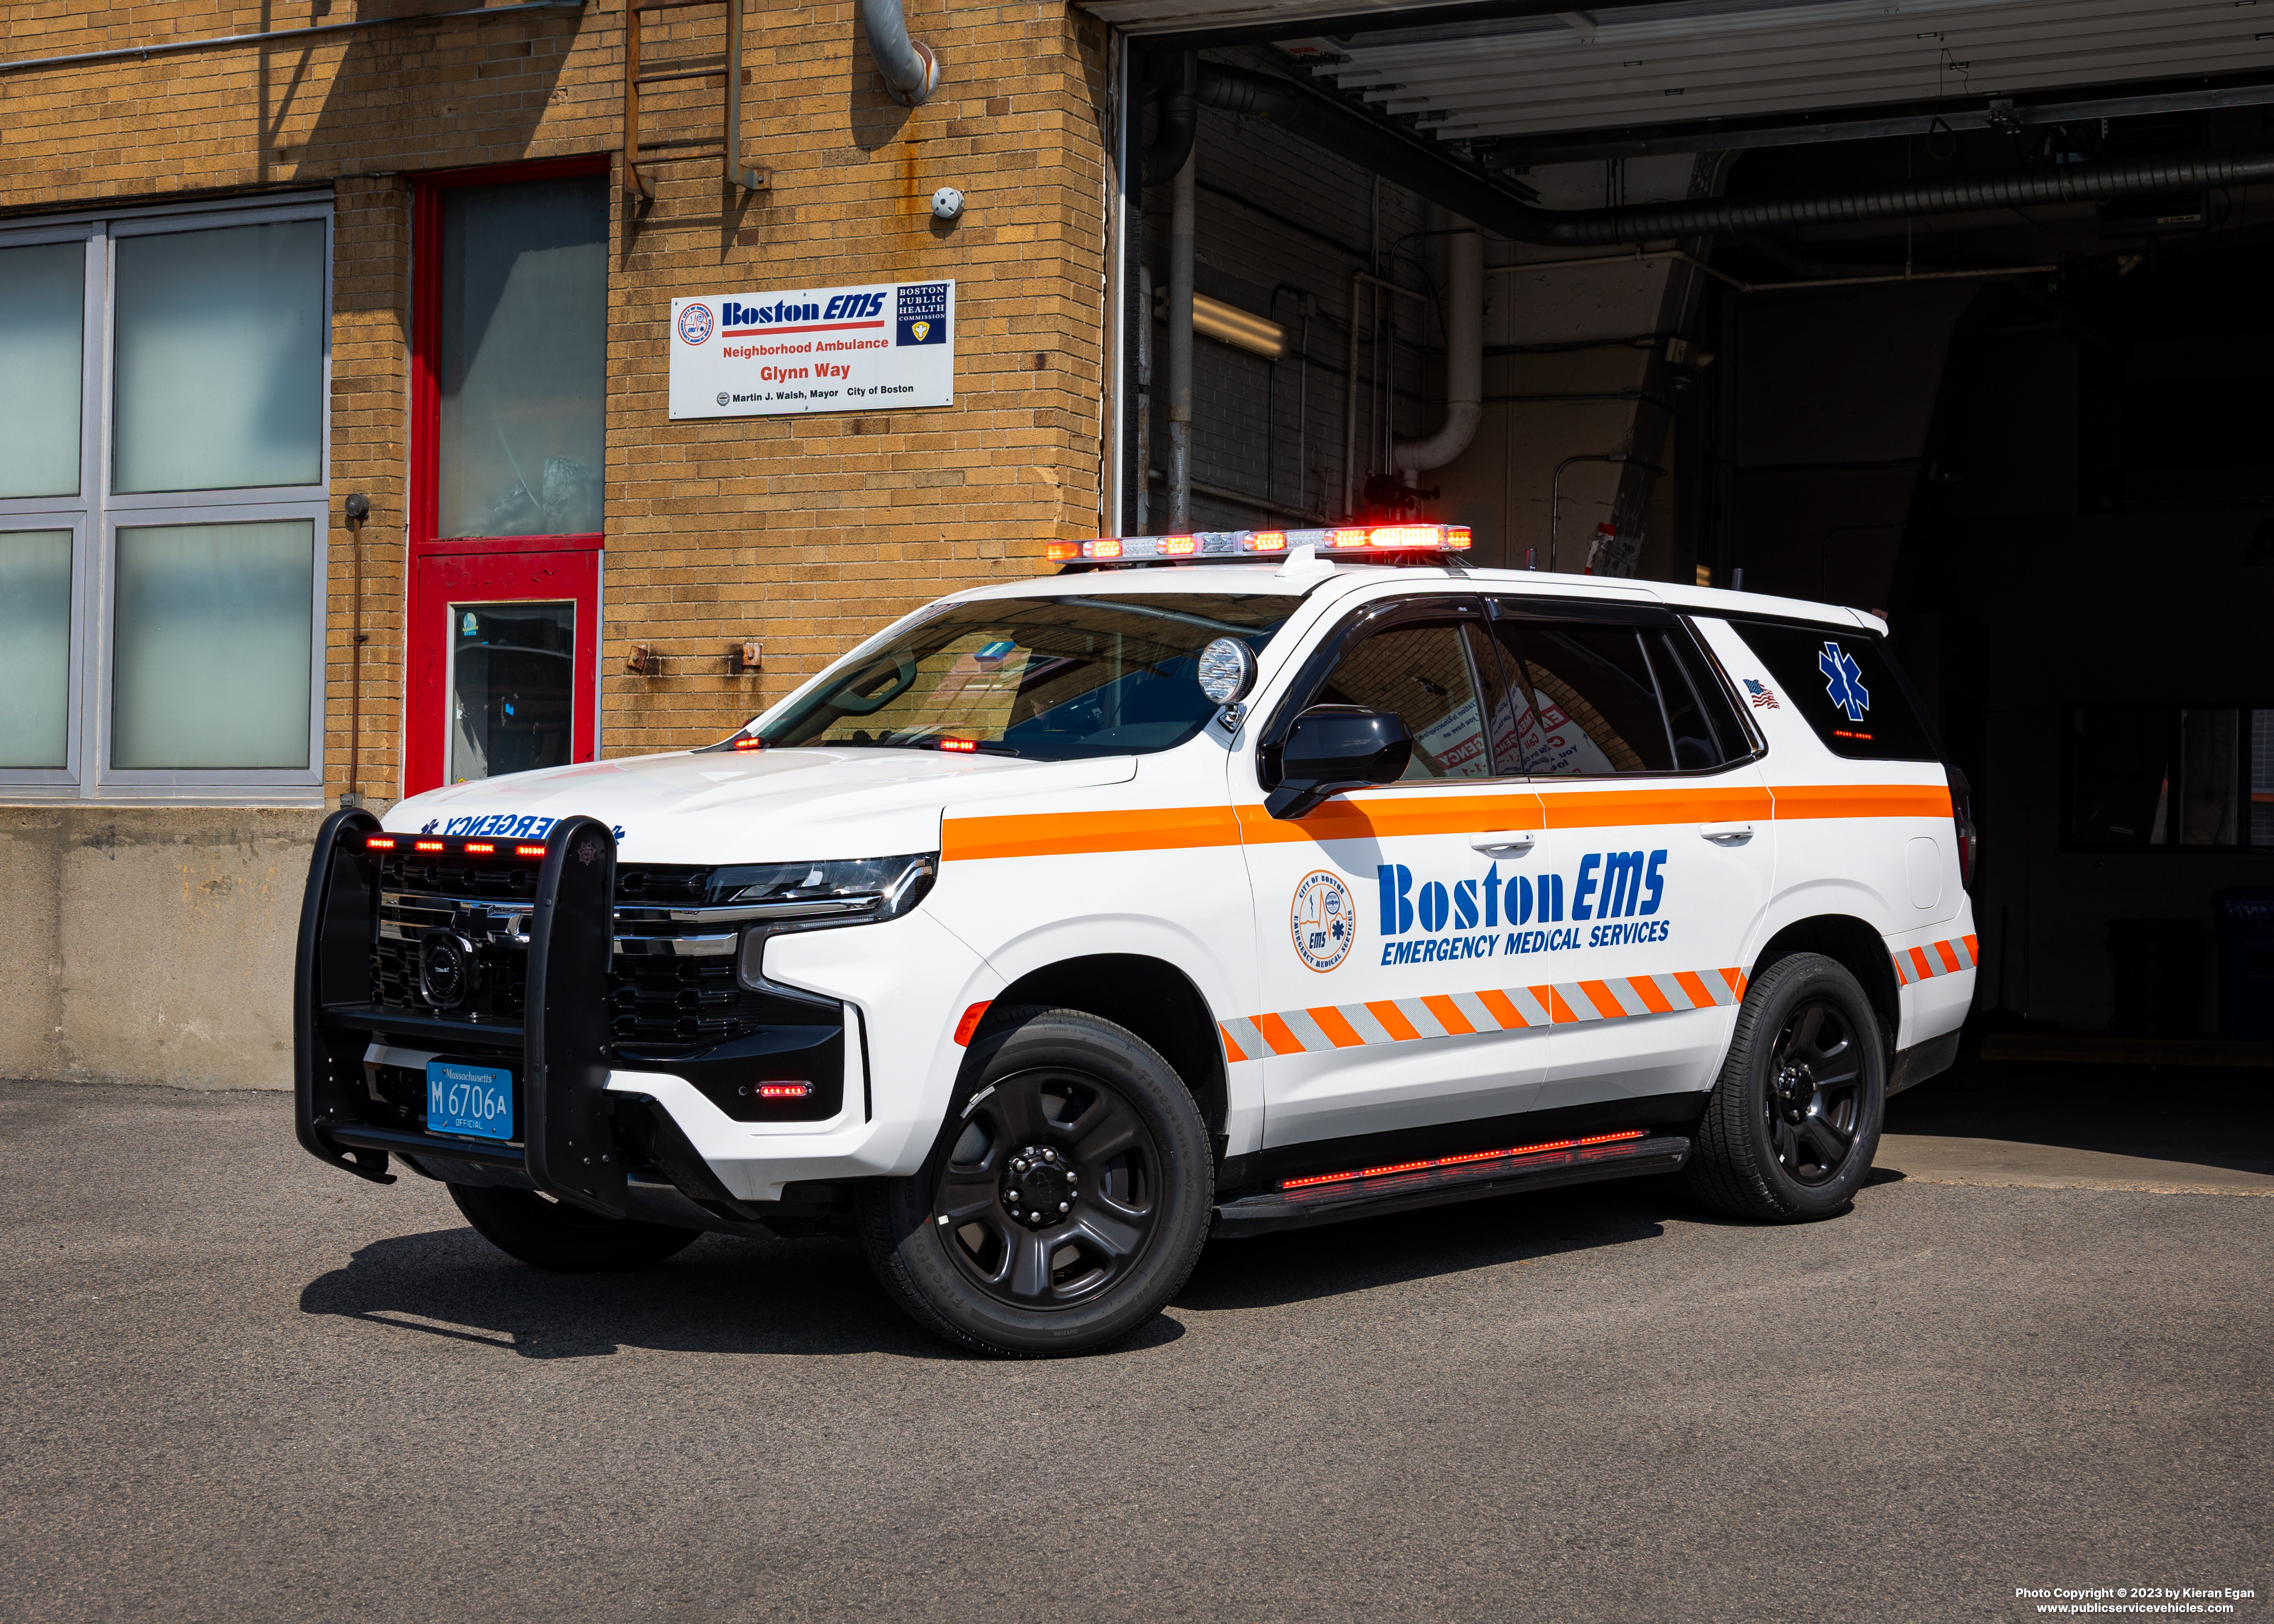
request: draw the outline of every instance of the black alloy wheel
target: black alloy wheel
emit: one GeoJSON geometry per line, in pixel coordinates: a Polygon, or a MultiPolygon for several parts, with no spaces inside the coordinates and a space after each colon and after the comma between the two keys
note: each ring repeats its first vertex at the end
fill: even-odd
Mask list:
{"type": "Polygon", "coordinates": [[[1853,1153],[1857,1135],[1863,1084],[1861,1042],[1841,1010],[1827,997],[1809,998],[1783,1025],[1770,1052],[1768,1084],[1762,1100],[1766,1131],[1781,1166],[1803,1186],[1818,1189],[1837,1178],[1853,1153]]]}
{"type": "Polygon", "coordinates": [[[1120,1091],[1097,1077],[1051,1068],[1033,1070],[998,1080],[975,1105],[937,1178],[933,1220],[958,1270],[984,1294],[1012,1307],[1043,1310],[1066,1305],[1105,1291],[1134,1269],[1153,1240],[1160,1209],[1160,1154],[1153,1135],[1120,1091]]]}
{"type": "Polygon", "coordinates": [[[1708,1207],[1732,1215],[1785,1223],[1831,1216],[1844,1209],[1870,1171],[1883,1118],[1887,1064],[1886,1042],[1878,1016],[1854,974],[1827,955],[1796,952],[1765,966],[1746,989],[1723,1066],[1699,1119],[1686,1177],[1692,1190],[1708,1207]]]}
{"type": "Polygon", "coordinates": [[[873,1268],[903,1309],[925,1327],[964,1345],[1013,1357],[1080,1352],[1116,1341],[1151,1319],[1183,1283],[1205,1242],[1212,1215],[1213,1156],[1205,1124],[1181,1077],[1133,1033],[1082,1011],[1033,1009],[997,1011],[973,1041],[951,1113],[922,1170],[910,1178],[876,1182],[863,1192],[862,1232],[873,1268]]]}

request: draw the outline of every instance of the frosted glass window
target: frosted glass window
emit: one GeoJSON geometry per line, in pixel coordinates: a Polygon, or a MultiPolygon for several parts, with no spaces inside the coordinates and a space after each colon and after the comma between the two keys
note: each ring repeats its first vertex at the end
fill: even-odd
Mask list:
{"type": "Polygon", "coordinates": [[[443,201],[439,375],[439,534],[447,537],[589,534],[600,531],[604,444],[608,217],[604,176],[451,188],[443,201]]]}
{"type": "Polygon", "coordinates": [[[0,391],[0,498],[76,495],[79,491],[82,344],[87,251],[82,241],[0,250],[0,380],[7,380],[0,391]]]}
{"type": "Polygon", "coordinates": [[[312,522],[303,520],[124,528],[117,532],[114,639],[112,766],[117,769],[304,769],[309,766],[314,543],[312,522]]]}
{"type": "Polygon", "coordinates": [[[66,767],[70,652],[72,533],[67,530],[0,532],[0,768],[60,768],[66,767]]]}
{"type": "Polygon", "coordinates": [[[122,237],[115,244],[115,488],[122,493],[316,485],[321,477],[325,227],[320,221],[294,222],[122,237]]]}

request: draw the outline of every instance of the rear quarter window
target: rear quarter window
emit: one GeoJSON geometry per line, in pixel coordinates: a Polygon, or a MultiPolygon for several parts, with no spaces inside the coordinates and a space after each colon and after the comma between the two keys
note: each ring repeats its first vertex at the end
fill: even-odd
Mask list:
{"type": "Polygon", "coordinates": [[[1941,754],[1909,683],[1882,637],[1862,629],[1731,617],[1730,623],[1766,666],[1787,706],[1798,710],[1828,748],[1839,756],[1853,759],[1939,761],[1941,754]]]}

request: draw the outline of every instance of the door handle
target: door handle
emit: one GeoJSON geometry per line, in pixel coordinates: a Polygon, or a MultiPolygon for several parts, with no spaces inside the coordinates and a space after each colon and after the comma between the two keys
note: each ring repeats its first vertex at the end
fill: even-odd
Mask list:
{"type": "Polygon", "coordinates": [[[1716,844],[1733,845],[1741,844],[1751,839],[1755,832],[1754,826],[1751,823],[1728,823],[1701,825],[1699,831],[1702,838],[1716,844]]]}
{"type": "Polygon", "coordinates": [[[1533,832],[1518,831],[1472,834],[1469,842],[1473,850],[1487,853],[1505,853],[1513,855],[1520,855],[1529,851],[1535,843],[1536,836],[1533,832]]]}

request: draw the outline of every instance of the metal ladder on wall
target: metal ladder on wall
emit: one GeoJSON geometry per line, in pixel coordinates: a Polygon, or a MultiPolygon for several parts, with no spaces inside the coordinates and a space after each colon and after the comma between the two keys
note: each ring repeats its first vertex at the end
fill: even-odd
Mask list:
{"type": "Polygon", "coordinates": [[[708,161],[716,154],[686,148],[720,148],[726,182],[752,192],[770,187],[769,171],[743,162],[741,136],[742,50],[745,0],[628,0],[626,11],[622,164],[624,189],[644,205],[655,200],[653,178],[645,171],[661,163],[708,161]],[[657,72],[642,71],[642,13],[689,9],[699,6],[723,6],[727,16],[723,64],[719,67],[673,69],[657,72]],[[641,94],[644,85],[724,77],[725,98],[721,134],[719,138],[696,137],[644,143],[641,138],[641,94]],[[646,156],[668,151],[669,156],[646,156]]]}

